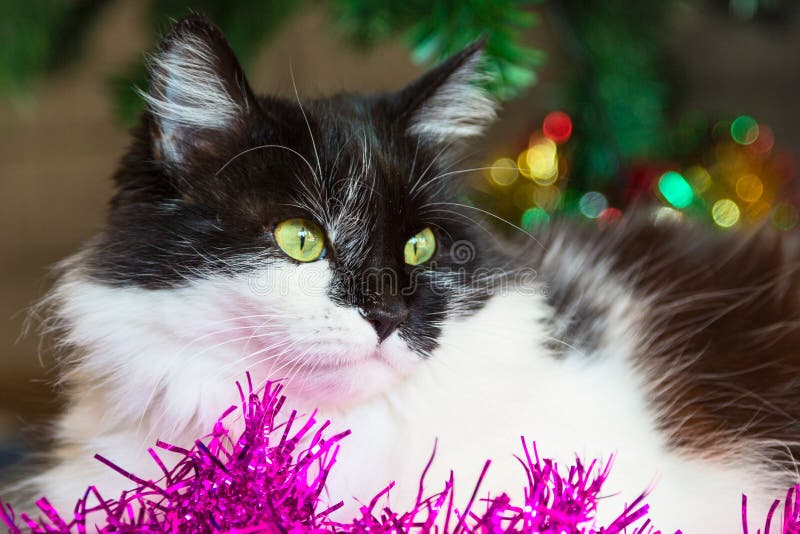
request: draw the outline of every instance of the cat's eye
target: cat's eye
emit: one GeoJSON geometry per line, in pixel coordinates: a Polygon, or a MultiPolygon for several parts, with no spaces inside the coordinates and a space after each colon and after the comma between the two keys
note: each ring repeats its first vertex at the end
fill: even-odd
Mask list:
{"type": "Polygon", "coordinates": [[[431,259],[436,249],[436,243],[433,231],[429,228],[425,228],[407,241],[404,248],[404,255],[405,263],[413,266],[420,265],[431,259]]]}
{"type": "Polygon", "coordinates": [[[322,229],[314,223],[308,220],[300,218],[292,218],[279,223],[274,230],[274,237],[280,249],[290,257],[301,262],[310,262],[319,259],[325,250],[325,238],[322,229]]]}

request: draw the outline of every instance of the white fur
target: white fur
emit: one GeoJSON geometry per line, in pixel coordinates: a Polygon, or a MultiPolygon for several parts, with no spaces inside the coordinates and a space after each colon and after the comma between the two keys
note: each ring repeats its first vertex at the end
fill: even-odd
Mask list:
{"type": "Polygon", "coordinates": [[[183,127],[224,130],[243,113],[241,102],[246,102],[245,98],[236,98],[231,94],[218,73],[217,58],[208,43],[194,35],[183,35],[165,50],[155,55],[150,61],[151,87],[149,92],[139,91],[147,106],[158,122],[161,133],[161,143],[167,159],[176,160],[180,158],[179,128],[183,127]]]}
{"type": "Polygon", "coordinates": [[[481,59],[480,54],[474,54],[469,60],[451,75],[432,97],[428,99],[414,115],[408,133],[438,142],[446,142],[480,135],[489,124],[496,118],[497,102],[483,89],[478,85],[481,79],[477,66],[481,59]]]}
{"type": "Polygon", "coordinates": [[[185,446],[210,429],[218,414],[238,398],[232,383],[250,369],[257,382],[285,377],[292,405],[308,412],[314,405],[339,428],[351,428],[328,486],[331,501],[343,499],[351,503],[341,514],[354,511],[352,496],[365,501],[390,480],[399,481],[390,502],[401,509],[416,495],[418,477],[438,438],[438,455],[427,480],[428,489],[439,488],[453,468],[457,475],[457,502],[465,503],[486,457],[494,461],[483,490],[519,494],[525,477],[513,454],[520,452],[520,435],[537,441],[540,453],[567,465],[576,453],[585,458],[617,456],[601,508],[603,520],[611,519],[629,499],[656,483],[649,501],[655,523],[667,533],[681,527],[685,534],[738,531],[741,492],[750,494],[753,517],[762,517],[771,495],[749,465],[691,458],[670,450],[656,429],[647,401],[647,388],[630,359],[642,326],[636,322],[638,301],[611,282],[602,298],[614,303],[607,331],[609,342],[596,354],[556,359],[548,352],[550,310],[539,291],[509,291],[494,297],[477,315],[445,320],[439,348],[424,362],[409,351],[396,332],[379,346],[374,331],[355,311],[332,303],[326,294],[331,275],[326,262],[296,265],[281,261],[252,275],[230,278],[206,277],[183,289],[153,291],[103,286],[83,279],[79,267],[71,271],[57,289],[60,316],[68,332],[66,341],[81,350],[66,380],[74,385],[72,406],[59,428],[59,465],[39,478],[38,488],[65,512],[90,481],[103,492],[113,497],[129,483],[91,458],[96,452],[141,475],[158,476],[144,449],[159,439],[185,446]]]}

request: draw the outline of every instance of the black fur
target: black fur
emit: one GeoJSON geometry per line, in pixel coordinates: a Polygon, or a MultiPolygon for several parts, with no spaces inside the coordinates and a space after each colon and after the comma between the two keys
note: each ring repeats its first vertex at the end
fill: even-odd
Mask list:
{"type": "MultiPolygon", "coordinates": [[[[458,207],[439,208],[429,203],[453,198],[437,185],[411,195],[414,183],[423,184],[450,169],[457,150],[407,133],[414,112],[475,54],[480,54],[482,43],[476,43],[398,93],[367,95],[340,95],[326,99],[305,101],[253,96],[243,73],[219,30],[203,17],[194,16],[179,22],[164,40],[159,53],[166,53],[189,37],[203,40],[214,52],[216,71],[224,87],[246,111],[226,129],[200,129],[181,126],[166,133],[157,116],[147,111],[115,178],[118,190],[112,202],[106,230],[92,246],[86,264],[92,277],[108,285],[133,285],[152,290],[175,288],[209,273],[224,274],[242,273],[276,257],[287,259],[274,242],[272,230],[276,223],[292,217],[305,217],[326,228],[319,212],[309,208],[309,192],[320,205],[348,210],[347,190],[357,179],[363,204],[356,233],[367,235],[366,246],[353,251],[330,242],[324,260],[330,262],[337,279],[330,296],[342,305],[358,307],[370,314],[399,314],[401,335],[424,356],[435,347],[439,319],[443,319],[454,290],[435,286],[436,273],[460,271],[462,284],[468,284],[472,271],[487,261],[482,247],[467,263],[452,260],[449,247],[456,241],[478,242],[481,238],[458,207]],[[438,244],[434,260],[416,273],[404,263],[403,248],[407,239],[427,226],[435,230],[438,244]],[[396,278],[391,287],[377,287],[370,273],[383,270],[396,278]],[[162,149],[167,134],[181,157],[171,157],[162,149]],[[365,153],[371,164],[365,173],[365,153]],[[315,182],[314,173],[321,175],[321,184],[315,182]]],[[[166,73],[155,67],[151,73],[151,94],[164,95],[166,73]]]]}
{"type": "Polygon", "coordinates": [[[566,347],[615,350],[597,329],[609,320],[608,303],[585,288],[619,285],[623,294],[645,304],[634,312],[637,329],[627,334],[636,346],[633,362],[641,373],[644,388],[657,384],[647,393],[658,424],[672,446],[700,456],[757,459],[771,462],[770,470],[791,474],[800,460],[800,259],[797,236],[780,235],[769,228],[723,235],[686,224],[654,224],[637,215],[601,229],[559,223],[539,237],[544,245],[534,263],[545,266],[540,274],[550,284],[556,322],[566,326],[554,348],[564,354],[566,347]],[[582,272],[572,277],[561,277],[557,271],[575,260],[562,253],[565,241],[584,254],[582,272]],[[609,269],[603,280],[593,280],[592,268],[602,263],[609,269]]]}

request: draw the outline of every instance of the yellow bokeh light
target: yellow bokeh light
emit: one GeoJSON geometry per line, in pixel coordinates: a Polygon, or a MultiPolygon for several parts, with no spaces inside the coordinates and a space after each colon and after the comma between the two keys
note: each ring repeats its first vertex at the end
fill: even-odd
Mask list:
{"type": "Polygon", "coordinates": [[[532,179],[540,185],[551,185],[557,180],[559,167],[556,144],[550,139],[542,138],[544,139],[538,139],[525,151],[520,154],[518,158],[518,165],[522,174],[532,179]]]}
{"type": "Polygon", "coordinates": [[[502,187],[511,185],[515,182],[519,174],[519,170],[515,161],[509,158],[498,158],[492,165],[489,172],[491,181],[494,184],[502,187]]]}
{"type": "Polygon", "coordinates": [[[541,187],[536,187],[533,193],[533,202],[539,207],[547,211],[553,211],[558,207],[561,195],[560,190],[554,186],[543,186],[541,187]]]}
{"type": "Polygon", "coordinates": [[[696,165],[690,167],[683,173],[690,183],[695,191],[699,193],[707,192],[711,185],[711,176],[707,169],[701,166],[696,165]]]}
{"type": "Polygon", "coordinates": [[[520,173],[524,176],[528,178],[532,178],[531,171],[529,166],[527,156],[529,151],[526,149],[519,154],[517,158],[517,166],[520,173]]]}
{"type": "Polygon", "coordinates": [[[768,216],[770,211],[772,207],[769,203],[762,199],[751,205],[747,210],[746,215],[749,220],[754,222],[759,221],[763,219],[768,216]]]}
{"type": "Polygon", "coordinates": [[[712,217],[715,223],[719,226],[725,228],[731,227],[739,221],[740,215],[740,211],[738,206],[734,201],[724,198],[715,202],[712,207],[712,217]]]}
{"type": "Polygon", "coordinates": [[[761,198],[763,191],[763,184],[759,177],[753,174],[744,174],[737,179],[735,189],[738,196],[743,200],[747,202],[754,202],[761,198]]]}

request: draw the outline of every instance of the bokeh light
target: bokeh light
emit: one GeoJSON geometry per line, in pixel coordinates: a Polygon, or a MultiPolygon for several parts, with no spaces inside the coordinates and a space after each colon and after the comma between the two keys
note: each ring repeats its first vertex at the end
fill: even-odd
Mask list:
{"type": "Polygon", "coordinates": [[[539,207],[548,211],[553,211],[558,207],[561,199],[561,192],[557,187],[550,185],[552,186],[544,186],[536,187],[533,193],[533,202],[539,207]]]}
{"type": "Polygon", "coordinates": [[[712,128],[712,138],[718,141],[727,138],[730,134],[730,128],[731,124],[730,121],[722,120],[716,122],[712,128]]]}
{"type": "Polygon", "coordinates": [[[684,174],[694,190],[698,193],[704,193],[710,188],[712,181],[711,175],[707,169],[698,165],[694,165],[685,170],[684,174]]]}
{"type": "Polygon", "coordinates": [[[654,211],[653,216],[654,222],[658,224],[666,224],[680,222],[683,218],[683,214],[679,211],[673,208],[666,206],[661,206],[654,211]]]}
{"type": "Polygon", "coordinates": [[[617,208],[612,207],[608,207],[600,213],[598,218],[599,222],[608,224],[618,220],[622,217],[622,211],[617,208]]]}
{"type": "Polygon", "coordinates": [[[762,199],[748,206],[744,214],[748,220],[748,222],[754,222],[763,220],[764,218],[768,216],[771,209],[771,204],[762,199]]]}
{"type": "Polygon", "coordinates": [[[760,178],[753,174],[748,173],[741,176],[736,180],[735,188],[737,195],[743,200],[747,202],[754,202],[760,199],[763,193],[763,184],[760,178]]]}
{"type": "Polygon", "coordinates": [[[667,171],[660,178],[658,184],[659,191],[666,201],[675,207],[680,208],[686,208],[691,204],[694,198],[694,193],[691,186],[682,175],[674,171],[667,171]]]}
{"type": "Polygon", "coordinates": [[[595,191],[590,191],[583,195],[580,199],[578,204],[580,212],[587,218],[594,219],[598,218],[603,211],[608,207],[608,202],[606,198],[602,193],[595,191]]]}
{"type": "Polygon", "coordinates": [[[526,230],[530,231],[547,224],[550,222],[550,215],[543,209],[536,207],[531,207],[523,212],[521,220],[522,227],[526,230]]]}
{"type": "Polygon", "coordinates": [[[798,210],[791,204],[784,202],[777,204],[773,210],[771,218],[772,224],[777,228],[785,231],[793,229],[798,223],[798,210]]]}
{"type": "Polygon", "coordinates": [[[743,145],[749,145],[755,142],[759,136],[759,124],[751,117],[746,115],[742,115],[731,121],[730,131],[732,139],[737,143],[743,145]]]}
{"type": "Polygon", "coordinates": [[[546,116],[543,122],[543,132],[546,137],[557,143],[562,143],[567,141],[571,136],[573,127],[571,119],[567,114],[561,111],[553,111],[546,116]]]}
{"type": "Polygon", "coordinates": [[[511,185],[515,182],[519,174],[516,162],[509,158],[499,158],[491,165],[490,172],[490,178],[492,183],[502,187],[511,185]]]}
{"type": "MultiPolygon", "coordinates": [[[[563,140],[576,141],[569,116],[557,110],[546,115],[540,129],[529,134],[527,147],[514,158],[502,157],[487,166],[486,179],[473,185],[480,192],[505,197],[496,205],[528,229],[540,224],[562,211],[566,214],[579,214],[602,226],[624,215],[635,199],[645,202],[660,200],[648,213],[657,223],[702,218],[724,228],[768,222],[780,229],[800,228],[800,207],[785,200],[800,198],[800,188],[793,197],[786,194],[795,172],[789,153],[776,145],[773,131],[746,115],[717,122],[713,128],[713,140],[703,153],[689,153],[666,160],[637,162],[628,168],[630,179],[622,190],[600,182],[587,187],[576,187],[581,175],[569,176],[567,170],[571,165],[582,172],[584,163],[574,159],[572,149],[566,150],[558,143],[563,140]],[[520,180],[520,175],[529,179],[520,180]]],[[[606,163],[593,159],[589,164],[596,171],[606,163]]]]}
{"type": "Polygon", "coordinates": [[[767,154],[772,150],[775,140],[772,129],[764,125],[759,125],[759,130],[758,137],[755,142],[750,145],[751,150],[760,154],[767,154]]]}
{"type": "Polygon", "coordinates": [[[558,179],[558,161],[556,144],[552,140],[545,138],[539,138],[527,150],[520,154],[518,161],[518,165],[522,174],[531,178],[537,183],[541,185],[551,185],[558,179]]]}
{"type": "Polygon", "coordinates": [[[734,225],[739,221],[740,215],[740,211],[738,206],[732,199],[724,198],[715,202],[712,207],[712,218],[717,225],[724,228],[728,228],[734,225]]]}

